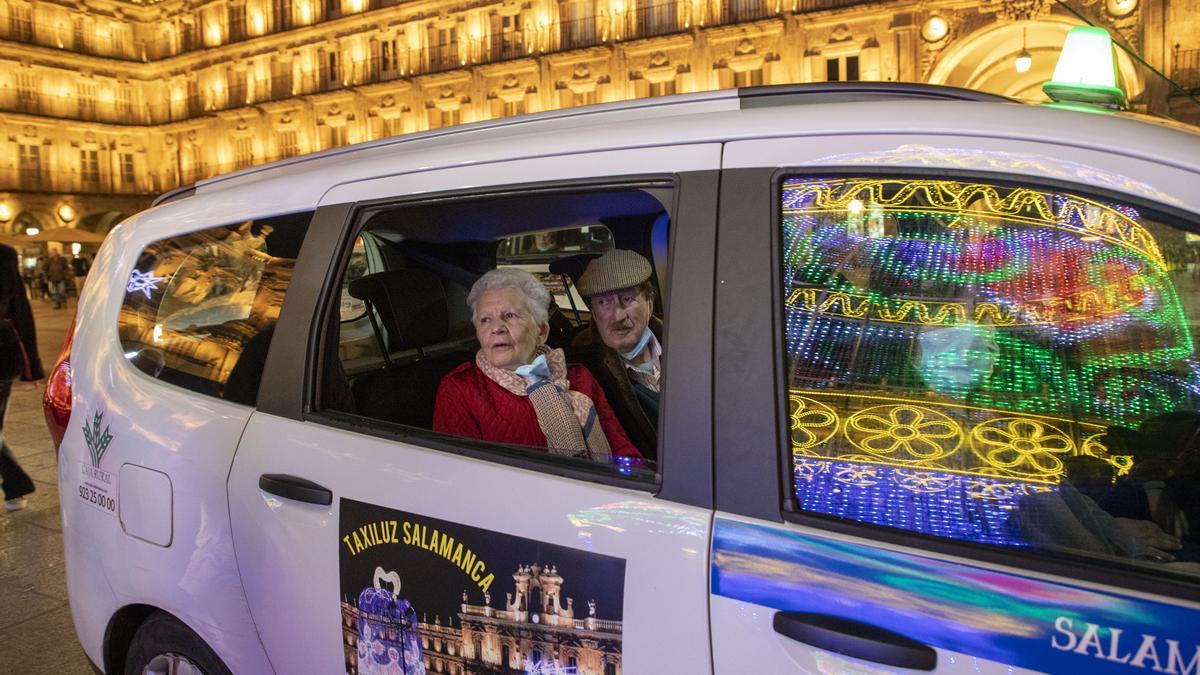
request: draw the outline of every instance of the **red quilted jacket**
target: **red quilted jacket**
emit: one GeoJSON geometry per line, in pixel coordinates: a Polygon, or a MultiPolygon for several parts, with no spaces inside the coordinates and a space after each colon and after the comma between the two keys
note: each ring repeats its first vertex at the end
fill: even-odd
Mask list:
{"type": "MultiPolygon", "coordinates": [[[[547,441],[538,423],[533,405],[528,398],[513,394],[489,379],[473,362],[463,364],[450,371],[441,381],[437,395],[433,418],[433,429],[439,432],[500,443],[546,447],[547,441]]],[[[580,365],[568,365],[568,377],[572,389],[588,396],[594,403],[599,420],[614,456],[642,457],[621,427],[602,390],[588,370],[580,365]]]]}

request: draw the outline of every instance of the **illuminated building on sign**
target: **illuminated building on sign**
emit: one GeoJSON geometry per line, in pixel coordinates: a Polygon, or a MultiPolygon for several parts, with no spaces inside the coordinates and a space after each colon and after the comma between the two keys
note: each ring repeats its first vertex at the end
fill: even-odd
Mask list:
{"type": "MultiPolygon", "coordinates": [[[[485,593],[483,605],[469,604],[466,591],[457,617],[422,618],[418,625],[426,672],[465,675],[476,673],[515,672],[567,675],[619,675],[623,672],[622,651],[622,621],[598,618],[597,602],[591,600],[577,612],[573,598],[561,596],[564,580],[553,565],[534,564],[521,566],[512,574],[513,592],[507,592],[502,607],[494,607],[489,593],[485,593]]],[[[356,664],[359,610],[348,602],[342,602],[343,634],[348,664],[356,664]]]]}

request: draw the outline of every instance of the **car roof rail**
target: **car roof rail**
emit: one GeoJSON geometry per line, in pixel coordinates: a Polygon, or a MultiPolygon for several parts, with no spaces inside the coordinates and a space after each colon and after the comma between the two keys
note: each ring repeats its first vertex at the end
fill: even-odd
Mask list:
{"type": "Polygon", "coordinates": [[[191,196],[196,190],[196,183],[192,183],[168,191],[155,198],[151,203],[151,207],[176,201],[191,196]]]}
{"type": "Polygon", "coordinates": [[[940,85],[900,82],[825,82],[818,83],[778,85],[746,88],[738,88],[738,94],[743,109],[804,104],[920,99],[1016,103],[1021,101],[997,94],[940,85]]]}

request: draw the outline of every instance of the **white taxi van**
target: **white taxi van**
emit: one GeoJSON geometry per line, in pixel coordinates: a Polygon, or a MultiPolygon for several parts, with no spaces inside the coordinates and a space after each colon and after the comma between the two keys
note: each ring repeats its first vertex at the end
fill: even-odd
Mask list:
{"type": "MultiPolygon", "coordinates": [[[[733,90],[597,106],[423,133],[324,152],[230,174],[166,195],[110,233],[79,304],[76,326],[47,390],[47,417],[58,439],[69,601],[80,642],[97,669],[110,673],[569,673],[1068,672],[1197,674],[1200,670],[1200,353],[1200,134],[1133,115],[1027,105],[980,93],[918,85],[864,83],[733,90]],[[583,302],[568,291],[590,258],[612,249],[632,249],[650,262],[663,330],[659,412],[641,461],[597,462],[434,431],[431,420],[440,381],[479,349],[465,297],[475,280],[496,266],[536,265],[544,278],[560,276],[559,304],[583,302]]],[[[553,307],[548,342],[573,358],[577,336],[592,329],[586,307],[553,307]]]]}

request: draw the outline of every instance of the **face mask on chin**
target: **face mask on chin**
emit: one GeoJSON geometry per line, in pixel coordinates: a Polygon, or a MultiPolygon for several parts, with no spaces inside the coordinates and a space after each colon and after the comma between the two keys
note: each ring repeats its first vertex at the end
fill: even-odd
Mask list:
{"type": "Polygon", "coordinates": [[[652,331],[647,327],[644,332],[637,345],[631,351],[625,352],[619,352],[622,359],[628,362],[639,356],[646,347],[652,335],[652,331]]]}

